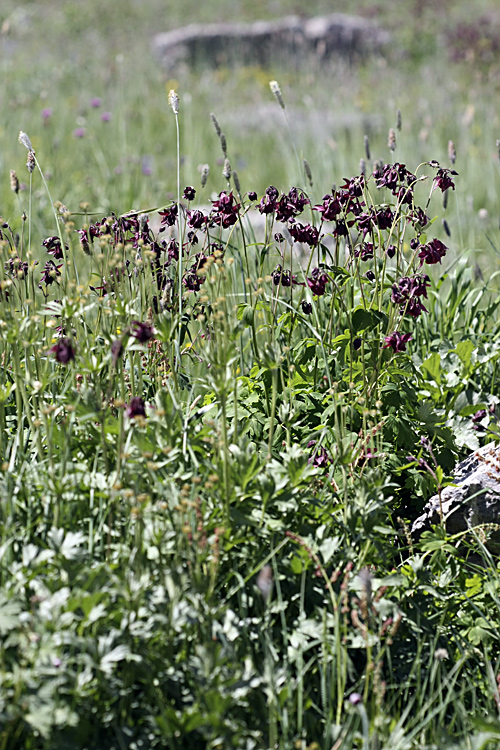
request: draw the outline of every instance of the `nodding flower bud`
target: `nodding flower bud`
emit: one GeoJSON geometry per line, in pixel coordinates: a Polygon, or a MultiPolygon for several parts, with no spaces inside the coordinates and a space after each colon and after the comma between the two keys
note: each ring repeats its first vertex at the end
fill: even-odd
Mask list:
{"type": "Polygon", "coordinates": [[[24,131],[20,131],[18,139],[21,144],[25,146],[28,150],[29,151],[33,151],[33,148],[30,140],[28,136],[24,131]]]}
{"type": "Polygon", "coordinates": [[[168,98],[168,102],[172,109],[172,110],[176,116],[179,112],[179,98],[175,91],[173,89],[169,91],[168,98]]]}
{"type": "Polygon", "coordinates": [[[269,82],[270,89],[280,106],[284,111],[285,105],[281,90],[279,84],[275,79],[269,82]]]}

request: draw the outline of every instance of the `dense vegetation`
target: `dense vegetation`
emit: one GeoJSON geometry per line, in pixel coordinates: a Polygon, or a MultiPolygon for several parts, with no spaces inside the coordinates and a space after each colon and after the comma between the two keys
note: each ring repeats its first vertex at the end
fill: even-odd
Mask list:
{"type": "MultiPolygon", "coordinates": [[[[35,8],[27,4],[23,14],[7,7],[4,23],[4,88],[9,106],[2,109],[0,272],[0,577],[0,749],[305,748],[491,748],[500,746],[500,570],[489,546],[490,525],[450,537],[444,520],[418,538],[410,528],[429,497],[446,485],[459,458],[498,436],[498,338],[497,231],[490,218],[494,210],[495,113],[478,123],[491,106],[482,84],[494,85],[494,24],[477,24],[483,43],[464,33],[447,53],[455,62],[451,74],[477,80],[474,108],[459,126],[445,111],[412,143],[421,115],[388,101],[382,119],[363,117],[335,126],[334,159],[323,158],[329,124],[320,139],[304,125],[298,100],[316,75],[305,70],[291,89],[271,80],[270,71],[216,71],[174,82],[139,59],[133,77],[105,8],[93,64],[80,47],[55,70],[52,49],[34,70],[16,47],[24,35],[36,51],[35,8]],[[274,128],[256,127],[246,145],[262,157],[243,160],[244,131],[227,132],[223,116],[264,80],[274,128]],[[211,96],[218,105],[223,95],[237,96],[216,115],[200,117],[211,96]]],[[[403,92],[404,68],[422,70],[445,54],[429,32],[407,46],[411,58],[392,71],[394,88],[403,92]]],[[[96,33],[88,5],[63,5],[62,19],[45,18],[63,48],[84,18],[86,42],[96,33]]],[[[375,60],[356,71],[360,94],[370,96],[375,72],[388,75],[383,62],[375,60]]],[[[427,88],[412,96],[421,114],[438,95],[427,88]]],[[[149,12],[129,4],[123,18],[152,24],[149,12]]],[[[334,81],[346,97],[355,72],[346,70],[334,81]]],[[[435,15],[437,40],[447,39],[442,19],[435,15]]],[[[396,23],[392,30],[401,45],[408,36],[396,23]]],[[[419,3],[421,23],[432,11],[419,3]]],[[[350,115],[365,109],[350,99],[350,115]]]]}

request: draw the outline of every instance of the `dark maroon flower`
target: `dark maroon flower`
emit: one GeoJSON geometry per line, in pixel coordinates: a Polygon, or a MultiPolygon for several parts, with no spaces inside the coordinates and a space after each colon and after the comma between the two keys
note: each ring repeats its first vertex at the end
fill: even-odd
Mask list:
{"type": "Polygon", "coordinates": [[[195,273],[187,273],[184,277],[183,282],[186,287],[189,291],[199,291],[202,284],[205,280],[205,277],[199,276],[195,273]]]}
{"type": "Polygon", "coordinates": [[[248,194],[248,199],[251,201],[256,201],[257,199],[257,193],[254,191],[249,191],[248,194]]]}
{"type": "Polygon", "coordinates": [[[194,200],[196,193],[194,187],[188,186],[184,188],[183,197],[186,201],[190,201],[194,200]]]}
{"type": "Polygon", "coordinates": [[[321,213],[323,220],[327,221],[336,220],[337,216],[342,212],[342,206],[337,196],[328,194],[324,196],[322,204],[315,205],[313,209],[321,213]]]}
{"type": "Polygon", "coordinates": [[[293,218],[302,213],[304,207],[310,203],[309,199],[304,194],[296,188],[292,187],[288,194],[283,194],[279,200],[276,211],[276,216],[277,220],[284,222],[293,218]]]}
{"type": "Polygon", "coordinates": [[[158,212],[161,217],[162,217],[161,222],[161,226],[174,226],[176,222],[178,213],[178,209],[177,204],[174,203],[170,208],[163,211],[158,212]]]}
{"type": "MultiPolygon", "coordinates": [[[[60,239],[57,235],[46,239],[41,243],[46,249],[49,254],[53,255],[56,260],[63,259],[64,256],[60,239]]],[[[68,249],[67,244],[64,248],[68,249]]]]}
{"type": "Polygon", "coordinates": [[[67,338],[62,338],[49,350],[54,354],[55,358],[59,363],[63,364],[67,364],[75,358],[75,352],[70,340],[67,338]]]}
{"type": "Polygon", "coordinates": [[[46,263],[44,267],[43,272],[40,282],[48,286],[52,284],[56,279],[61,274],[59,270],[63,265],[56,266],[54,262],[51,260],[46,263]]]}
{"type": "Polygon", "coordinates": [[[312,454],[308,462],[308,463],[312,463],[313,466],[320,468],[327,468],[331,462],[331,458],[325,448],[321,445],[318,450],[315,447],[318,441],[312,440],[308,442],[307,447],[309,449],[313,449],[311,452],[312,454]]]}
{"type": "Polygon", "coordinates": [[[178,261],[179,257],[179,244],[176,239],[171,239],[166,248],[169,261],[170,262],[174,261],[178,261]]]}
{"type": "Polygon", "coordinates": [[[327,282],[329,281],[329,277],[325,273],[321,273],[320,268],[314,268],[311,273],[311,276],[306,278],[307,283],[313,294],[317,296],[321,296],[325,294],[325,290],[327,282]]]}
{"type": "Polygon", "coordinates": [[[28,263],[25,261],[21,261],[18,255],[14,257],[9,259],[4,265],[5,269],[9,272],[12,277],[16,279],[23,279],[26,277],[28,270],[28,263]]]}
{"type": "Polygon", "coordinates": [[[83,229],[77,231],[80,237],[80,244],[83,250],[86,255],[90,255],[91,251],[90,249],[89,236],[87,230],[83,229]]]}
{"type": "Polygon", "coordinates": [[[222,191],[219,195],[217,200],[213,202],[212,207],[211,218],[214,223],[223,227],[227,228],[234,225],[237,221],[239,217],[238,211],[240,207],[240,204],[235,204],[232,191],[228,193],[226,191],[222,191]]]}
{"type": "Polygon", "coordinates": [[[312,303],[304,299],[301,303],[301,307],[302,311],[305,315],[309,315],[311,314],[313,309],[312,304],[312,303]]]}
{"type": "Polygon", "coordinates": [[[277,243],[281,243],[285,241],[283,234],[279,233],[275,233],[274,235],[274,239],[277,243]]]}
{"type": "Polygon", "coordinates": [[[137,417],[146,417],[145,406],[143,399],[139,397],[132,397],[126,408],[125,412],[128,418],[131,419],[137,417]]]}
{"type": "Polygon", "coordinates": [[[375,273],[372,271],[370,270],[366,272],[366,277],[368,280],[373,282],[375,279],[375,273]]]}
{"type": "Polygon", "coordinates": [[[189,226],[193,229],[200,229],[208,223],[208,217],[203,214],[200,210],[195,210],[193,211],[188,211],[187,214],[188,218],[187,222],[189,226]]]}
{"type": "Polygon", "coordinates": [[[487,416],[487,413],[485,409],[479,409],[472,417],[472,421],[476,423],[479,422],[487,416]]]}
{"type": "Polygon", "coordinates": [[[419,253],[419,257],[422,263],[432,264],[441,263],[442,258],[446,255],[447,247],[439,239],[435,238],[430,242],[422,246],[419,253]]]}
{"type": "Polygon", "coordinates": [[[279,194],[277,189],[273,186],[269,186],[266,190],[264,195],[259,204],[258,209],[261,214],[269,214],[277,210],[278,203],[277,203],[279,194]]]}
{"type": "Polygon", "coordinates": [[[280,285],[284,287],[291,287],[291,275],[289,270],[282,270],[282,268],[279,264],[275,269],[271,275],[275,286],[279,286],[280,285]]]}
{"type": "Polygon", "coordinates": [[[295,241],[309,245],[310,247],[314,247],[318,244],[319,238],[319,232],[317,228],[309,224],[305,225],[298,223],[291,223],[289,226],[289,230],[291,235],[295,241]]]}
{"type": "Polygon", "coordinates": [[[406,351],[406,344],[412,339],[412,335],[409,333],[401,333],[396,331],[385,337],[385,344],[382,348],[392,348],[396,352],[401,352],[406,351]]]}
{"type": "Polygon", "coordinates": [[[386,253],[389,258],[393,258],[395,256],[396,252],[396,247],[392,244],[387,247],[386,253]]]}
{"type": "Polygon", "coordinates": [[[154,330],[150,324],[138,321],[133,321],[131,325],[131,329],[130,334],[135,338],[142,344],[146,343],[153,338],[154,334],[154,330]]]}
{"type": "Polygon", "coordinates": [[[394,218],[393,212],[390,207],[386,207],[376,212],[375,217],[375,222],[378,226],[380,230],[387,230],[391,228],[393,224],[394,218]]]}
{"type": "Polygon", "coordinates": [[[451,176],[450,175],[456,176],[459,174],[454,170],[443,168],[439,168],[433,182],[433,188],[440,188],[443,193],[451,187],[454,191],[455,185],[451,176]]]}
{"type": "Polygon", "coordinates": [[[355,257],[359,257],[361,261],[366,261],[374,257],[374,244],[371,242],[366,242],[354,250],[355,257]]]}
{"type": "Polygon", "coordinates": [[[362,339],[358,337],[353,340],[353,346],[354,350],[359,350],[361,347],[362,343],[362,339]]]}

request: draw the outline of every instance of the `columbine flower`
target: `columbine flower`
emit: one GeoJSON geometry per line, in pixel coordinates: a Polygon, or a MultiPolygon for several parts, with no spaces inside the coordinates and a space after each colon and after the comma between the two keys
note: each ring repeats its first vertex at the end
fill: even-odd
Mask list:
{"type": "Polygon", "coordinates": [[[432,264],[441,263],[441,260],[445,255],[448,248],[440,240],[436,238],[430,242],[422,246],[419,253],[419,257],[423,263],[432,264]]]}
{"type": "Polygon", "coordinates": [[[43,273],[41,278],[41,282],[48,286],[54,282],[58,276],[62,276],[59,270],[63,265],[56,266],[54,262],[51,260],[44,265],[43,273]]]}
{"type": "MultiPolygon", "coordinates": [[[[63,259],[64,255],[60,239],[57,235],[46,239],[41,243],[46,249],[47,253],[52,255],[56,260],[63,259]]],[[[68,249],[67,244],[64,248],[68,249]]]]}
{"type": "Polygon", "coordinates": [[[128,418],[132,419],[136,417],[146,417],[145,406],[143,399],[139,397],[132,397],[126,408],[125,412],[128,418]]]}
{"type": "Polygon", "coordinates": [[[313,306],[312,308],[312,303],[306,300],[303,300],[301,304],[302,312],[306,315],[310,315],[312,312],[313,306]]]}
{"type": "Polygon", "coordinates": [[[406,344],[412,339],[412,335],[409,333],[401,333],[396,331],[385,337],[385,344],[382,348],[392,348],[395,352],[399,352],[406,351],[406,344]]]}
{"type": "Polygon", "coordinates": [[[450,175],[456,176],[459,174],[454,170],[443,168],[439,168],[433,182],[433,189],[440,188],[443,193],[451,187],[454,191],[455,185],[451,176],[450,175]]]}
{"type": "Polygon", "coordinates": [[[261,214],[269,214],[273,212],[277,209],[278,203],[278,198],[279,194],[277,189],[273,186],[269,186],[266,190],[264,195],[259,204],[258,209],[261,214]]]}
{"type": "Polygon", "coordinates": [[[59,363],[63,364],[67,364],[75,358],[75,352],[70,340],[67,338],[62,338],[49,350],[54,354],[55,358],[59,363]]]}
{"type": "Polygon", "coordinates": [[[325,448],[321,445],[318,450],[315,448],[317,441],[312,440],[307,443],[307,448],[314,449],[308,463],[312,463],[313,467],[323,468],[327,468],[331,462],[331,458],[325,448]]]}
{"type": "Polygon", "coordinates": [[[321,273],[319,268],[314,268],[311,273],[311,276],[306,278],[307,283],[313,294],[317,296],[321,296],[325,294],[326,283],[328,282],[329,278],[325,273],[321,273]]]}
{"type": "Polygon", "coordinates": [[[248,199],[251,201],[256,201],[257,199],[257,193],[254,191],[249,191],[248,194],[248,199]]]}
{"type": "Polygon", "coordinates": [[[154,330],[150,324],[138,321],[133,321],[131,325],[131,335],[138,340],[142,344],[146,343],[153,338],[154,334],[154,330]]]}
{"type": "Polygon", "coordinates": [[[195,187],[187,186],[184,188],[183,197],[184,199],[190,201],[194,200],[196,193],[195,187]]]}

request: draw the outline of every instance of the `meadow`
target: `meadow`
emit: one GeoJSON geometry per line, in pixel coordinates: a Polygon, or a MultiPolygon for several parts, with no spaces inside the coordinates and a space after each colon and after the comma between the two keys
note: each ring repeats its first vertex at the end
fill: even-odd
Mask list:
{"type": "MultiPolygon", "coordinates": [[[[390,51],[352,67],[339,60],[326,71],[293,67],[163,71],[148,51],[152,33],[192,20],[249,19],[283,14],[282,3],[112,3],[17,3],[5,0],[1,12],[0,208],[0,750],[268,749],[341,750],[490,749],[500,747],[500,572],[490,523],[450,536],[444,519],[418,536],[410,528],[429,497],[450,484],[456,463],[481,445],[498,440],[499,272],[498,180],[500,15],[492,2],[477,2],[473,20],[467,4],[403,0],[397,14],[389,4],[359,0],[349,9],[375,19],[394,34],[390,51]]],[[[337,10],[321,0],[310,4],[310,13],[337,10]]]]}

